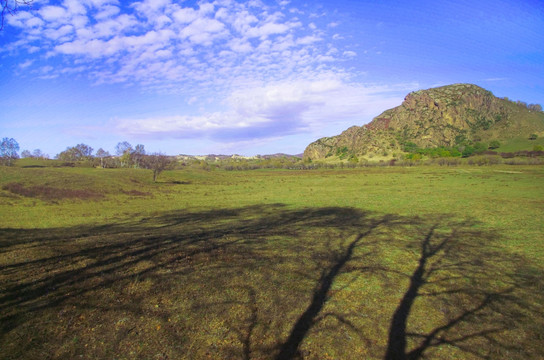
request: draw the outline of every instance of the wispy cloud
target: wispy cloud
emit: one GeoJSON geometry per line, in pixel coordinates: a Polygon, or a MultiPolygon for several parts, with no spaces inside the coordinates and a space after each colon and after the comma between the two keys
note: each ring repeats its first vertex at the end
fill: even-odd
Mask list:
{"type": "Polygon", "coordinates": [[[505,77],[499,77],[497,78],[489,78],[483,79],[483,81],[487,82],[491,82],[504,81],[509,79],[505,77]]]}
{"type": "Polygon", "coordinates": [[[319,131],[319,128],[336,124],[359,124],[363,118],[378,115],[383,109],[399,105],[402,99],[402,94],[417,88],[417,84],[401,84],[393,86],[364,86],[348,82],[332,73],[328,76],[313,80],[286,80],[261,86],[256,84],[243,89],[238,89],[222,100],[226,105],[226,110],[195,116],[161,116],[157,117],[116,119],[113,125],[119,133],[154,138],[174,138],[185,139],[205,137],[217,141],[227,142],[234,139],[247,141],[258,138],[275,138],[305,131],[319,131]]]}

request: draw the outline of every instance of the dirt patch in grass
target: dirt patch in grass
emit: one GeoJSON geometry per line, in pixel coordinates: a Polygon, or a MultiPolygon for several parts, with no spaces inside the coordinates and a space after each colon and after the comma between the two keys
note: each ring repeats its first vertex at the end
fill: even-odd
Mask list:
{"type": "Polygon", "coordinates": [[[132,190],[124,191],[126,190],[121,190],[122,193],[126,195],[133,196],[142,197],[146,196],[150,196],[153,195],[149,192],[144,192],[136,190],[132,190]]]}
{"type": "Polygon", "coordinates": [[[176,181],[172,181],[169,183],[176,185],[188,185],[192,183],[191,181],[182,181],[174,180],[176,181]]]}
{"type": "Polygon", "coordinates": [[[104,195],[95,191],[84,189],[64,189],[42,185],[30,186],[25,186],[20,183],[10,183],[3,186],[2,189],[21,196],[40,199],[46,201],[53,201],[66,199],[81,200],[95,200],[103,198],[104,195]]]}

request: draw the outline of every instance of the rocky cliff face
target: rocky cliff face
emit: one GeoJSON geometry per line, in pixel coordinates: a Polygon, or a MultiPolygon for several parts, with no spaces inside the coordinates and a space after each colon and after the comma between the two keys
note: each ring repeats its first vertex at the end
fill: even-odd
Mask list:
{"type": "Polygon", "coordinates": [[[401,152],[406,143],[413,143],[422,148],[442,146],[454,146],[460,141],[484,141],[520,135],[524,132],[544,130],[544,115],[540,114],[540,123],[529,110],[509,101],[495,97],[491,92],[472,84],[457,84],[413,92],[407,95],[400,106],[387,110],[375,118],[368,125],[351,127],[338,136],[319,139],[308,146],[303,154],[306,159],[321,159],[347,152],[357,156],[373,154],[401,152]],[[524,121],[529,117],[531,121],[524,121]]]}

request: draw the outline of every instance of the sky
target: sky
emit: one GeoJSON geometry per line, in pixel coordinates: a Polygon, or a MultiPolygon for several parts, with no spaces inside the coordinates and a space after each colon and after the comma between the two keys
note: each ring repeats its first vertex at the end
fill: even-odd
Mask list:
{"type": "Polygon", "coordinates": [[[333,136],[354,125],[364,125],[385,110],[399,105],[410,91],[457,83],[472,83],[490,90],[497,96],[544,105],[544,0],[443,1],[343,0],[302,1],[296,0],[232,0],[198,1],[154,0],[132,1],[110,0],[34,0],[31,7],[21,6],[15,14],[7,15],[0,36],[0,137],[15,138],[22,149],[39,149],[52,157],[69,147],[82,143],[114,153],[116,144],[123,141],[144,145],[148,153],[159,152],[171,155],[237,154],[249,156],[279,153],[300,154],[309,143],[325,136],[333,136]]]}

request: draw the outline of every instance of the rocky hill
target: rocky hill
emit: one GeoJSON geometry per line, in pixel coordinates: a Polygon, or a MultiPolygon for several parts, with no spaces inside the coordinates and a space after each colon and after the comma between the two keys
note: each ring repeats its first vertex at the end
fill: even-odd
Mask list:
{"type": "Polygon", "coordinates": [[[455,84],[446,86],[413,92],[407,95],[400,106],[385,111],[366,125],[350,127],[338,136],[322,138],[310,144],[304,151],[304,158],[313,160],[334,157],[344,158],[348,155],[362,156],[376,154],[386,156],[397,153],[403,153],[406,149],[407,144],[421,148],[450,147],[465,143],[478,142],[488,142],[493,140],[506,141],[511,138],[529,136],[534,133],[544,135],[544,114],[538,108],[496,97],[491,92],[472,84],[455,84]]]}

